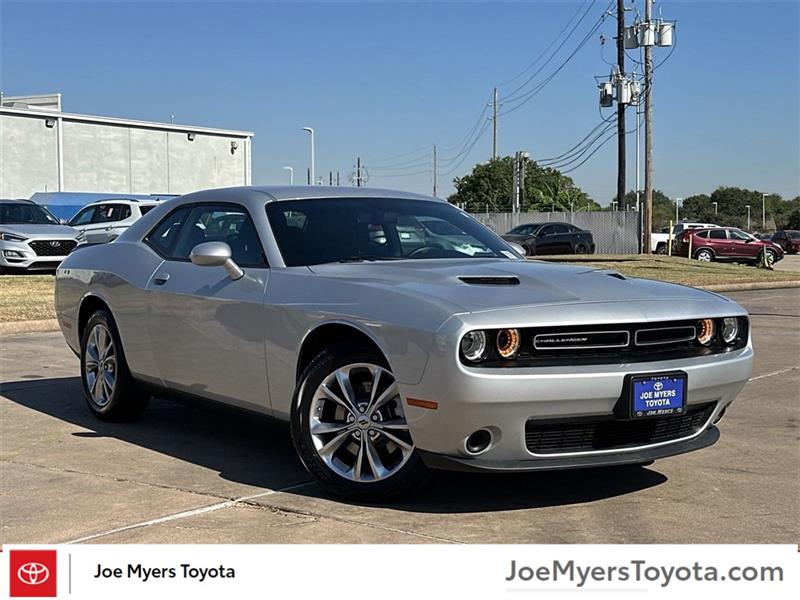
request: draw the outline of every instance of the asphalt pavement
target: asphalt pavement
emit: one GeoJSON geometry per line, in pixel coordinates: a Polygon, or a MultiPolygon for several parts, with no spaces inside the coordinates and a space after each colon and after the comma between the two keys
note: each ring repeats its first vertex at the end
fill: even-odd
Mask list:
{"type": "Polygon", "coordinates": [[[56,332],[0,337],[0,543],[362,543],[797,543],[800,539],[800,436],[800,288],[729,293],[751,312],[756,350],[755,374],[720,424],[722,438],[715,446],[691,454],[661,460],[650,466],[512,475],[436,473],[431,482],[413,495],[383,506],[363,506],[326,498],[295,458],[286,425],[228,408],[155,400],[139,422],[124,424],[101,423],[91,416],[81,395],[77,360],[56,332]]]}

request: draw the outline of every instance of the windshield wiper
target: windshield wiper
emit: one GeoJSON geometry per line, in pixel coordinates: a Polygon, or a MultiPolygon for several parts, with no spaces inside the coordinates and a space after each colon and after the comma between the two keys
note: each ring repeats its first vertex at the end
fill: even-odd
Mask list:
{"type": "Polygon", "coordinates": [[[404,257],[384,256],[362,255],[355,255],[345,258],[340,259],[336,262],[342,263],[363,262],[383,261],[398,260],[402,260],[404,257]]]}

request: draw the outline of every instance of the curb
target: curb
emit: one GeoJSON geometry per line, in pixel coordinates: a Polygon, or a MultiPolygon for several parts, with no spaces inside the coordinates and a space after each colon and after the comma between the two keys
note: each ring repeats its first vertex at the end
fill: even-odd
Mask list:
{"type": "Polygon", "coordinates": [[[789,280],[791,281],[767,282],[741,283],[735,284],[720,284],[705,286],[699,286],[699,289],[716,292],[725,291],[737,291],[760,290],[777,289],[800,288],[800,280],[789,280]]]}
{"type": "Polygon", "coordinates": [[[0,335],[10,335],[26,333],[43,332],[53,332],[59,330],[59,325],[57,319],[45,319],[43,320],[16,321],[0,323],[0,335]]]}

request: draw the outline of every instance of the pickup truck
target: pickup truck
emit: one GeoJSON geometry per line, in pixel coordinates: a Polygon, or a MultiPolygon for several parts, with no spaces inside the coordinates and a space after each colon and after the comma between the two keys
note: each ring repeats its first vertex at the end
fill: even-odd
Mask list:
{"type": "MultiPolygon", "coordinates": [[[[651,235],[651,252],[657,254],[668,254],[668,249],[670,236],[669,233],[669,228],[662,228],[660,232],[653,232],[651,235]]],[[[692,222],[679,222],[673,226],[672,235],[673,240],[683,232],[688,229],[714,228],[720,226],[715,224],[692,222]]]]}

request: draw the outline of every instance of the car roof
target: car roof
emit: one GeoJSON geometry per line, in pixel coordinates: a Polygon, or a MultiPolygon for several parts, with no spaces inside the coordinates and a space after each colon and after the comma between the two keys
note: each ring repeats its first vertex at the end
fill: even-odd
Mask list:
{"type": "Polygon", "coordinates": [[[0,199],[0,203],[19,204],[37,204],[32,201],[27,199],[0,199]]]}
{"type": "Polygon", "coordinates": [[[445,200],[420,194],[388,189],[363,187],[333,186],[308,186],[292,185],[294,186],[254,186],[246,189],[255,189],[271,196],[275,201],[305,199],[328,198],[377,198],[386,197],[396,199],[436,200],[441,202],[445,200]]]}
{"type": "Polygon", "coordinates": [[[84,208],[100,204],[127,203],[134,203],[144,205],[155,205],[160,204],[161,201],[157,200],[147,200],[131,198],[110,198],[108,199],[103,199],[92,202],[84,206],[84,208]]]}

